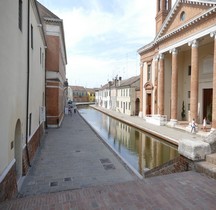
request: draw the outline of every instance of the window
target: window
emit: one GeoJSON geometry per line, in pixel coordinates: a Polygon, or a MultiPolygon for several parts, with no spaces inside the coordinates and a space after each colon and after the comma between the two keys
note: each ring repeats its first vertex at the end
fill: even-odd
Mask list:
{"type": "Polygon", "coordinates": [[[148,82],[151,78],[151,64],[148,65],[147,74],[147,80],[148,82]]]}
{"type": "Polygon", "coordinates": [[[188,91],[188,97],[190,100],[190,93],[192,92],[188,91]]]}
{"type": "Polygon", "coordinates": [[[180,16],[180,20],[183,21],[185,20],[186,15],[184,11],[182,12],[181,12],[180,16]]]}
{"type": "Polygon", "coordinates": [[[190,111],[190,104],[188,104],[188,111],[190,111]]]}
{"type": "Polygon", "coordinates": [[[188,76],[191,76],[191,65],[189,65],[188,68],[188,76]]]}
{"type": "Polygon", "coordinates": [[[31,24],[31,47],[33,50],[33,26],[31,24]]]}
{"type": "Polygon", "coordinates": [[[22,31],[22,0],[19,0],[19,6],[18,10],[19,8],[18,15],[18,25],[20,30],[22,31]]]}

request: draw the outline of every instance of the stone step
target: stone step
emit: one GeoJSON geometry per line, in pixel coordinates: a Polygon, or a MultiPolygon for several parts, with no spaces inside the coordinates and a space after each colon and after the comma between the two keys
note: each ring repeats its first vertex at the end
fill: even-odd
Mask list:
{"type": "Polygon", "coordinates": [[[202,162],[197,162],[195,165],[195,169],[197,172],[206,174],[207,176],[212,178],[215,179],[216,179],[216,165],[206,161],[200,161],[202,162]]]}
{"type": "Polygon", "coordinates": [[[216,153],[212,154],[206,156],[206,161],[208,162],[216,165],[216,153]]]}

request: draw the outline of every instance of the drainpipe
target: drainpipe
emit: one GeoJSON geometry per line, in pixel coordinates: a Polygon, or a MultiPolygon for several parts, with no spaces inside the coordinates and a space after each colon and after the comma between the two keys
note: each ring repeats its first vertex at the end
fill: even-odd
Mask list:
{"type": "Polygon", "coordinates": [[[30,76],[29,78],[30,70],[30,54],[29,49],[30,43],[29,45],[30,37],[29,33],[30,29],[30,0],[28,0],[28,6],[27,4],[28,9],[27,16],[27,25],[28,23],[27,28],[27,90],[26,107],[26,148],[27,162],[29,166],[30,167],[31,167],[29,155],[28,144],[28,125],[29,119],[28,121],[29,104],[29,80],[30,76]]]}

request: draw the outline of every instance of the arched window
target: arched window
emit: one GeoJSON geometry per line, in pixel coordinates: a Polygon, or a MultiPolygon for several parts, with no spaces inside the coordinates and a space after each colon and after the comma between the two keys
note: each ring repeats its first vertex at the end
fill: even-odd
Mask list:
{"type": "Polygon", "coordinates": [[[182,11],[180,15],[180,20],[183,21],[185,20],[186,15],[184,11],[182,11]]]}

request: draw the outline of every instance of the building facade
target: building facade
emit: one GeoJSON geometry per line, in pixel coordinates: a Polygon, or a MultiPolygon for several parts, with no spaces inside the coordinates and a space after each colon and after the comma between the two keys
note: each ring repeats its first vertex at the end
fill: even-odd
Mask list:
{"type": "Polygon", "coordinates": [[[72,90],[73,94],[73,101],[76,102],[88,102],[89,98],[88,100],[88,94],[86,88],[85,88],[82,86],[70,86],[72,90]]]}
{"type": "Polygon", "coordinates": [[[136,92],[139,88],[140,84],[140,76],[134,76],[136,77],[132,77],[126,80],[122,80],[117,89],[116,107],[116,111],[129,115],[134,115],[140,111],[135,109],[139,107],[137,105],[136,107],[137,96],[136,92]]]}
{"type": "Polygon", "coordinates": [[[139,111],[140,103],[139,95],[140,89],[140,76],[135,76],[128,79],[124,80],[120,77],[113,80],[104,85],[97,91],[96,92],[96,105],[100,106],[104,108],[109,109],[123,113],[129,115],[138,115],[139,111]]]}
{"type": "Polygon", "coordinates": [[[27,172],[36,151],[40,143],[40,139],[44,132],[45,110],[45,49],[46,43],[43,29],[41,26],[41,22],[36,2],[35,0],[21,0],[17,1],[9,0],[7,1],[0,1],[0,24],[1,28],[0,39],[1,46],[0,53],[0,68],[1,72],[0,83],[0,95],[1,99],[0,104],[0,114],[1,118],[0,123],[0,131],[1,135],[0,140],[0,201],[15,197],[21,185],[22,179],[27,172]]]}
{"type": "Polygon", "coordinates": [[[38,2],[38,7],[45,31],[46,37],[47,46],[46,53],[46,64],[45,62],[46,70],[46,123],[47,127],[58,127],[60,126],[64,116],[64,110],[67,103],[67,90],[66,69],[67,59],[64,34],[63,20],[58,17],[50,11],[45,7],[38,2]]]}
{"type": "Polygon", "coordinates": [[[140,59],[141,63],[140,68],[141,77],[140,86],[140,95],[141,99],[140,116],[144,117],[147,115],[166,115],[170,125],[173,126],[179,121],[183,120],[190,121],[194,118],[197,123],[201,123],[203,118],[207,119],[208,123],[211,123],[212,128],[216,129],[216,23],[216,0],[177,0],[172,8],[172,4],[171,0],[157,0],[156,17],[156,35],[153,41],[139,49],[140,59]]]}
{"type": "Polygon", "coordinates": [[[95,89],[90,88],[86,88],[88,96],[88,102],[95,102],[95,89]]]}

